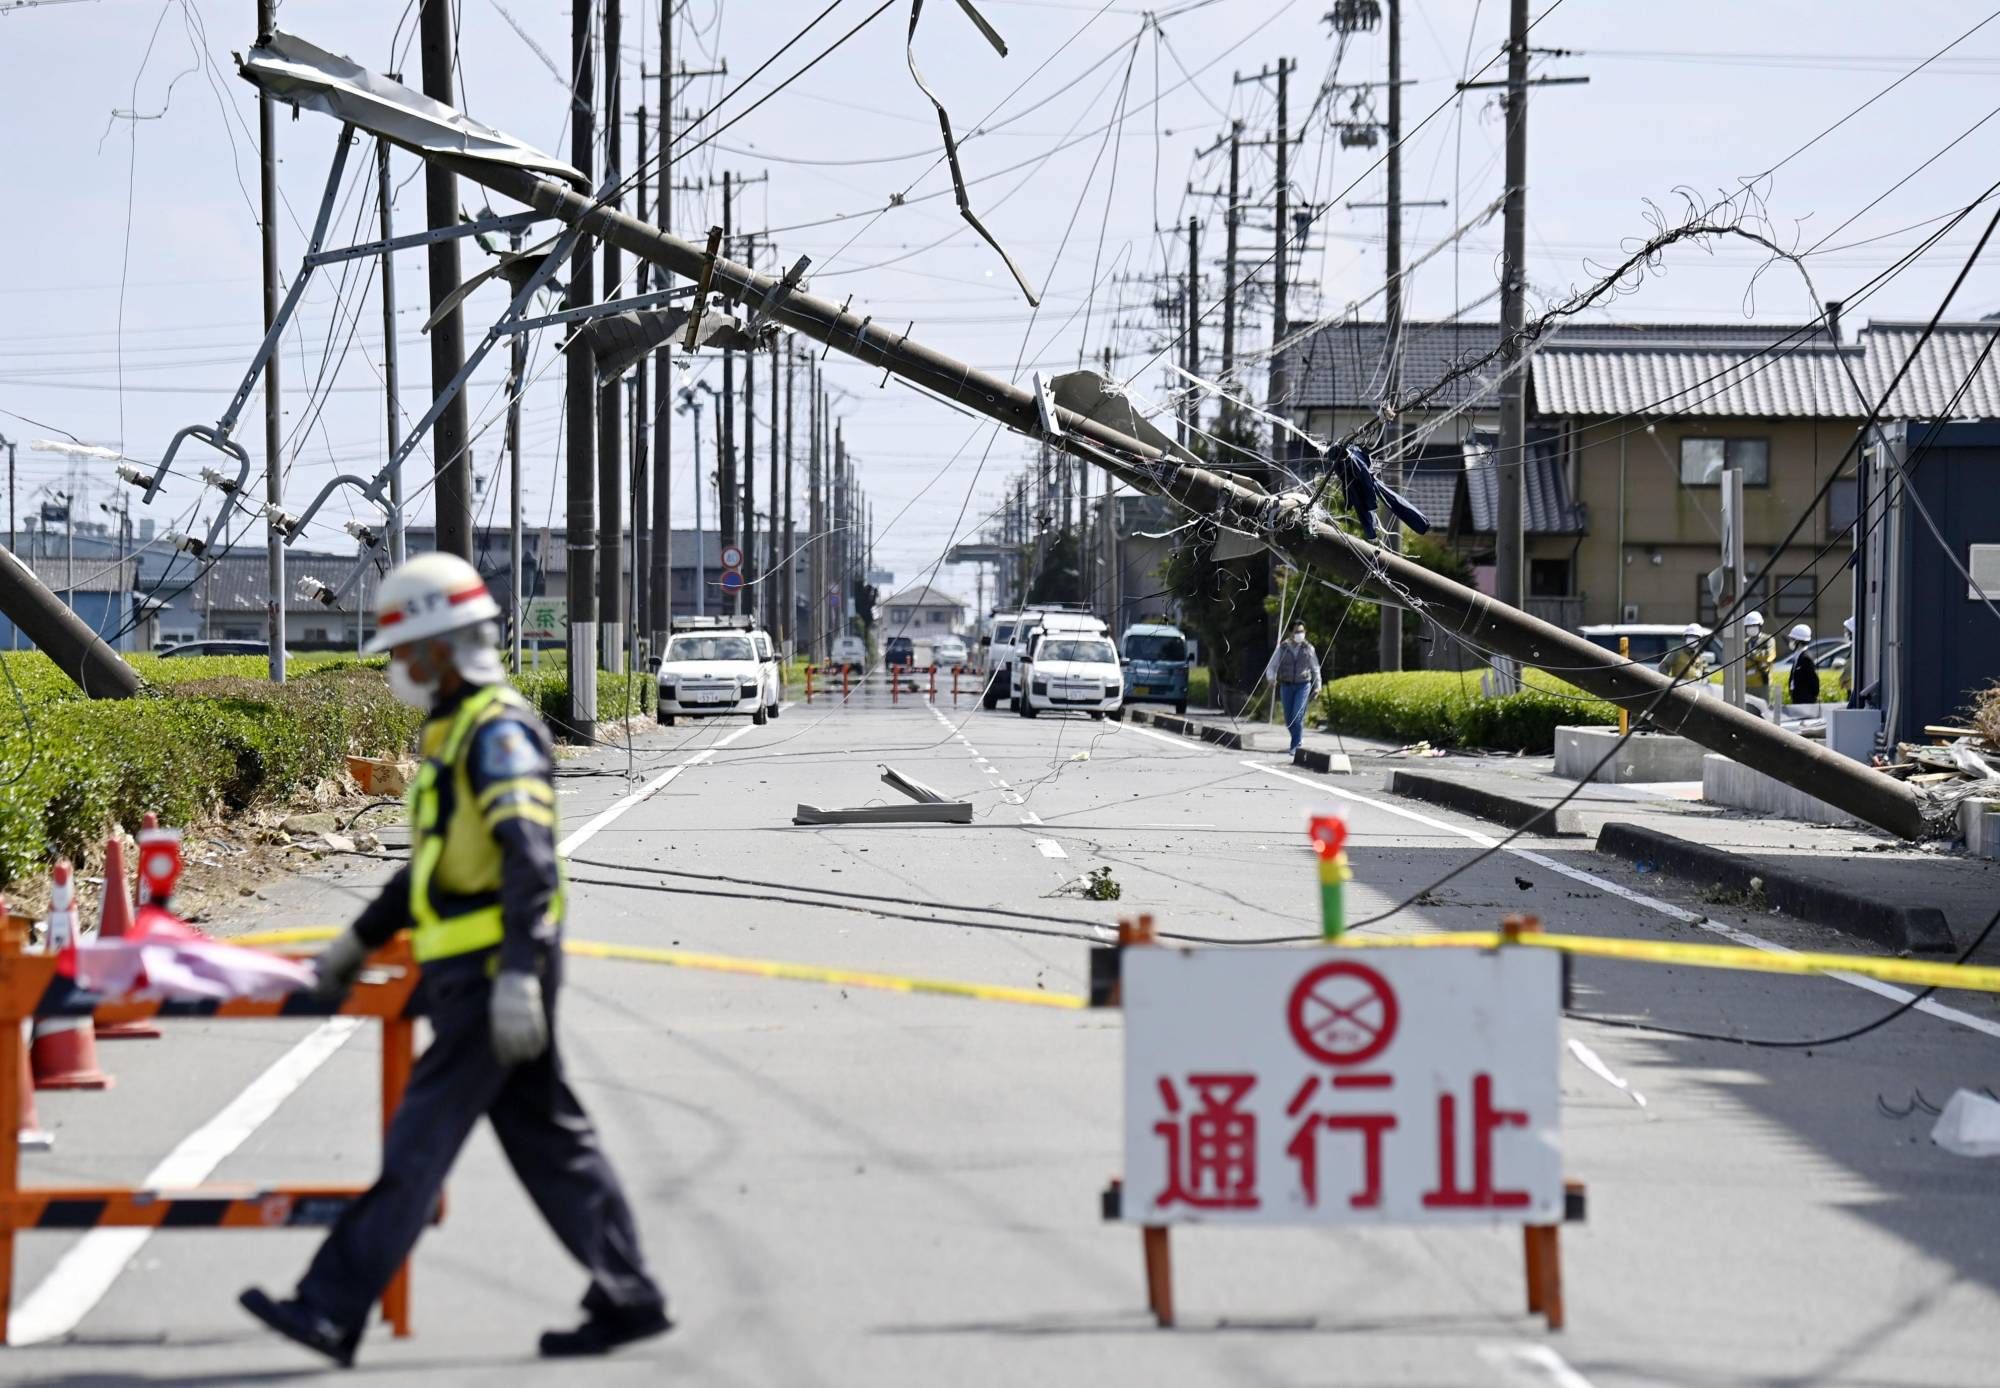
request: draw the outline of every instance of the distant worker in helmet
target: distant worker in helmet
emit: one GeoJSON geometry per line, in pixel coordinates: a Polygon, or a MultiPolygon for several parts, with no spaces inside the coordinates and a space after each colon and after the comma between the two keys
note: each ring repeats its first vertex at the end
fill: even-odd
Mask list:
{"type": "Polygon", "coordinates": [[[256,1287],[243,1292],[241,1303],[273,1329],[345,1366],[350,1365],[369,1314],[431,1217],[445,1177],[478,1118],[488,1117],[513,1168],[561,1243],[591,1274],[580,1327],[543,1334],[539,1351],[550,1358],[596,1354],[669,1329],[663,1294],[646,1270],[629,1206],[590,1122],[565,1080],[553,1031],[564,893],[556,849],[557,818],[550,739],[535,708],[508,685],[497,653],[499,609],[473,566],[450,554],[416,556],[383,579],[373,652],[391,652],[388,680],[397,698],[430,712],[418,744],[423,760],[410,793],[411,859],[317,961],[320,994],[344,997],[371,952],[408,927],[434,1039],[418,1060],[385,1139],[381,1173],[370,1190],[341,1214],[291,1298],[280,1302],[256,1287]]]}
{"type": "Polygon", "coordinates": [[[1787,702],[1794,705],[1820,703],[1819,672],[1807,649],[1813,639],[1812,629],[1804,623],[1798,623],[1789,631],[1789,639],[1792,650],[1792,666],[1788,677],[1787,702]]]}
{"type": "Polygon", "coordinates": [[[1690,623],[1683,629],[1683,643],[1668,650],[1659,663],[1659,672],[1677,680],[1698,678],[1703,657],[1703,645],[1709,633],[1699,623],[1690,623]]]}
{"type": "Polygon", "coordinates": [[[1763,700],[1768,705],[1770,701],[1770,676],[1778,657],[1775,641],[1764,634],[1762,613],[1753,611],[1744,618],[1745,687],[1747,695],[1763,700]]]}

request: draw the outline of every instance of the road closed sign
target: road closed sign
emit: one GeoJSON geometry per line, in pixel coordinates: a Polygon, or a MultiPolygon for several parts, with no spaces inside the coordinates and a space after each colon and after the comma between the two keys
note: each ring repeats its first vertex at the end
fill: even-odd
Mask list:
{"type": "Polygon", "coordinates": [[[1558,1079],[1561,959],[1544,950],[1185,950],[1151,947],[1124,950],[1120,976],[1126,1031],[1124,1178],[1120,1217],[1129,1223],[1542,1224],[1563,1218],[1558,1079]]]}

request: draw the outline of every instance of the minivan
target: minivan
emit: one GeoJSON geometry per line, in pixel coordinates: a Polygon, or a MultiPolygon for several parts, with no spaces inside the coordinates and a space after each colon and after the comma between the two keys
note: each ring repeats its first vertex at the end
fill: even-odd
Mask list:
{"type": "Polygon", "coordinates": [[[1155,702],[1172,704],[1176,713],[1185,714],[1187,707],[1189,676],[1191,661],[1187,638],[1179,628],[1165,624],[1137,624],[1127,629],[1122,644],[1124,667],[1124,699],[1126,703],[1155,702]]]}

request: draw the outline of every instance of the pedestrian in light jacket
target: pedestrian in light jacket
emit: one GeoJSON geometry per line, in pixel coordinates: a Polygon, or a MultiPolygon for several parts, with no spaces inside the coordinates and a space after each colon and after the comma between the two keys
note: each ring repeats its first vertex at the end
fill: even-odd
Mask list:
{"type": "Polygon", "coordinates": [[[1277,688],[1290,740],[1290,751],[1296,753],[1301,747],[1307,708],[1321,686],[1318,655],[1308,639],[1304,621],[1294,621],[1287,639],[1279,645],[1267,672],[1277,688]]]}

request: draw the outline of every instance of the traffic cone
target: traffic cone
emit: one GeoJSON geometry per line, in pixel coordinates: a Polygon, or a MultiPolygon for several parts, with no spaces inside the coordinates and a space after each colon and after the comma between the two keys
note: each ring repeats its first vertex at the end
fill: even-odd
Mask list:
{"type": "MultiPolygon", "coordinates": [[[[98,1068],[92,1017],[87,1016],[40,1018],[35,1022],[31,1052],[34,1087],[42,1089],[101,1089],[110,1087],[112,1079],[98,1068]]],[[[53,868],[47,947],[64,958],[58,972],[74,980],[76,943],[70,863],[60,859],[53,868]]]]}
{"type": "Polygon", "coordinates": [[[20,1093],[17,1137],[19,1150],[50,1150],[54,1144],[53,1134],[41,1128],[34,1104],[34,1083],[29,1058],[30,1025],[25,1021],[21,1024],[22,1042],[20,1049],[20,1093]]]}
{"type": "MultiPolygon", "coordinates": [[[[122,836],[115,834],[106,840],[104,863],[104,879],[98,938],[105,939],[121,937],[129,932],[133,923],[133,908],[126,884],[122,836]]],[[[104,1024],[96,1028],[96,1036],[105,1039],[135,1039],[158,1038],[163,1034],[157,1026],[139,1019],[104,1024]]]]}

